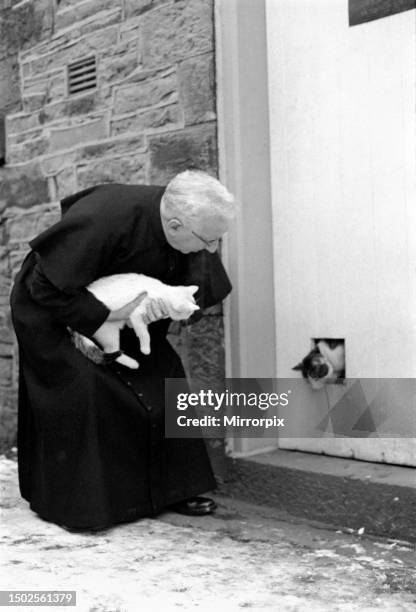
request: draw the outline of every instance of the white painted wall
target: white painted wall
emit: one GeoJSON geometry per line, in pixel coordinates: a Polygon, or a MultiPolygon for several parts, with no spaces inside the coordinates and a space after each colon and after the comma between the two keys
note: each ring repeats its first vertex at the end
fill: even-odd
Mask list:
{"type": "MultiPolygon", "coordinates": [[[[293,377],[291,369],[309,350],[311,337],[345,337],[348,377],[416,377],[416,139],[415,109],[416,105],[416,11],[409,11],[351,28],[348,24],[348,0],[266,0],[267,17],[275,286],[277,352],[276,357],[277,377],[293,377]]],[[[416,441],[403,440],[400,461],[415,461],[416,441]]],[[[357,442],[358,456],[374,459],[374,443],[368,452],[368,441],[357,442]]],[[[329,441],[333,454],[346,454],[341,440],[329,441]]],[[[306,441],[307,450],[319,450],[316,440],[306,441]]]]}

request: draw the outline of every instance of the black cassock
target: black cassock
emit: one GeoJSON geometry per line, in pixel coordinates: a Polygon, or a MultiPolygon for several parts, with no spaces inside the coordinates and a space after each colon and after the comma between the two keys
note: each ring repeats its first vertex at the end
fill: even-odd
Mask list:
{"type": "Polygon", "coordinates": [[[199,284],[197,303],[204,308],[221,301],[232,289],[218,255],[204,252],[185,255],[171,248],[165,239],[160,217],[160,200],[165,188],[152,186],[100,185],[62,201],[63,217],[59,222],[30,242],[31,250],[16,278],[11,298],[12,315],[19,346],[20,367],[19,382],[18,453],[20,491],[32,509],[45,519],[74,528],[95,527],[154,515],[168,505],[215,488],[215,483],[203,439],[167,439],[164,435],[164,378],[185,376],[181,361],[166,338],[169,319],[150,324],[151,354],[144,357],[132,329],[125,327],[121,333],[121,348],[141,363],[137,371],[117,365],[107,366],[94,364],[72,345],[67,325],[89,337],[104,322],[110,310],[84,288],[92,281],[103,276],[120,273],[142,273],[172,284],[199,284]]]}

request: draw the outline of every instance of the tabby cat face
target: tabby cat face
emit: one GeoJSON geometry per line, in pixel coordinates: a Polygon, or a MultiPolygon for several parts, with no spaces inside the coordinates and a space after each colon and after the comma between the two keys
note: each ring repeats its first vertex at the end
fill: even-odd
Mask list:
{"type": "Polygon", "coordinates": [[[299,364],[292,369],[296,371],[301,371],[303,377],[309,381],[314,389],[319,389],[323,387],[325,383],[325,380],[331,377],[333,373],[333,367],[326,357],[322,355],[318,347],[314,347],[308,354],[299,364]]]}

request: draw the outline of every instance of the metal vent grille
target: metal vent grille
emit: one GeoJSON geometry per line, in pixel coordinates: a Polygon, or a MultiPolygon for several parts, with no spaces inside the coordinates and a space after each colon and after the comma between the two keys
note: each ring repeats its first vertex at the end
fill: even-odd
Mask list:
{"type": "Polygon", "coordinates": [[[91,56],[68,65],[68,93],[71,94],[80,93],[95,88],[97,84],[96,65],[96,60],[95,56],[91,56]]]}

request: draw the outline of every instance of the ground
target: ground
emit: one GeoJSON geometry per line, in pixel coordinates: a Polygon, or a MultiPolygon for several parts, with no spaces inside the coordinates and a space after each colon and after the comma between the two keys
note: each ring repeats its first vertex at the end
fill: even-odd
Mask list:
{"type": "MultiPolygon", "coordinates": [[[[1,590],[75,590],[77,594],[77,610],[92,612],[143,612],[184,610],[277,610],[281,612],[365,612],[369,611],[410,612],[416,610],[416,545],[407,542],[369,537],[360,531],[351,533],[332,530],[320,524],[313,524],[279,513],[271,509],[226,498],[217,498],[219,509],[212,517],[186,517],[171,513],[121,526],[96,534],[73,534],[38,518],[18,494],[16,460],[1,457],[0,461],[2,569],[1,590]]],[[[24,606],[24,610],[40,609],[24,606]]]]}

